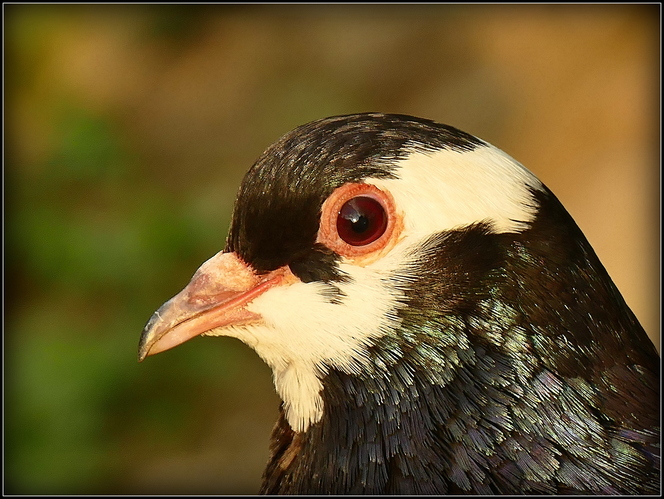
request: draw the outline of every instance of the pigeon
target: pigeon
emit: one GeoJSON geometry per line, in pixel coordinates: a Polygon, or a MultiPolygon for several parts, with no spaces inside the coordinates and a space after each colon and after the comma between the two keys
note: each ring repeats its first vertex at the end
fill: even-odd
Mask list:
{"type": "Polygon", "coordinates": [[[272,369],[275,388],[282,401],[270,444],[270,457],[262,479],[261,494],[658,494],[660,490],[660,356],[577,225],[551,191],[530,171],[501,150],[466,132],[426,119],[397,114],[363,113],[324,118],[295,128],[271,145],[247,172],[238,191],[225,248],[201,265],[187,286],[154,313],[143,330],[139,345],[139,361],[201,335],[236,337],[252,348],[272,369]]]}

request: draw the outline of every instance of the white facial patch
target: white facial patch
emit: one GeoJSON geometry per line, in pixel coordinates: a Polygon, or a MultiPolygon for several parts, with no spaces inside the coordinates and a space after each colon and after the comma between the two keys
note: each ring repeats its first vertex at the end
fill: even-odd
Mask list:
{"type": "Polygon", "coordinates": [[[371,344],[373,339],[398,326],[394,313],[400,294],[384,282],[383,278],[389,275],[371,268],[341,263],[341,270],[348,273],[352,280],[335,284],[343,294],[340,299],[341,303],[331,303],[329,286],[318,282],[304,283],[300,282],[285,286],[276,286],[255,299],[247,306],[247,310],[262,315],[263,324],[217,329],[206,334],[219,334],[236,337],[254,349],[272,369],[276,390],[284,402],[287,420],[294,431],[304,431],[312,424],[320,420],[323,413],[322,386],[321,379],[330,367],[349,373],[358,373],[366,360],[366,347],[371,344]]]}
{"type": "Polygon", "coordinates": [[[430,152],[414,151],[404,159],[397,162],[396,179],[368,179],[367,182],[391,193],[404,217],[405,233],[430,235],[434,233],[458,228],[482,221],[491,222],[495,233],[519,232],[525,229],[527,223],[532,221],[536,213],[536,203],[528,188],[542,190],[542,184],[531,172],[505,153],[492,145],[487,144],[470,151],[439,150],[430,152]]]}

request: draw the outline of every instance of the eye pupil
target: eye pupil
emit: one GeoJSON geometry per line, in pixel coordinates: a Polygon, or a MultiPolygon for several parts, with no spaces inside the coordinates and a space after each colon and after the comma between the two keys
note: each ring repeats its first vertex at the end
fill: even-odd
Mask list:
{"type": "Polygon", "coordinates": [[[370,197],[364,196],[358,196],[346,202],[339,211],[337,222],[337,230],[340,237],[347,243],[353,246],[362,246],[370,243],[376,240],[385,232],[387,225],[387,218],[384,207],[376,200],[370,197]]]}
{"type": "Polygon", "coordinates": [[[352,229],[355,233],[360,234],[364,232],[368,229],[369,225],[369,219],[364,216],[360,216],[359,218],[352,220],[352,229]]]}

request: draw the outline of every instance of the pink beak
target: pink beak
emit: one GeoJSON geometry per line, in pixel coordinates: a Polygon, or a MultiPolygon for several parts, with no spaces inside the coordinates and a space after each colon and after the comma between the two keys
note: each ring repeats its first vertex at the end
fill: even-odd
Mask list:
{"type": "Polygon", "coordinates": [[[226,253],[220,252],[202,264],[186,287],[179,293],[162,305],[150,318],[143,330],[139,344],[139,362],[144,360],[147,356],[156,354],[174,347],[190,339],[214,329],[234,325],[243,325],[260,322],[262,317],[245,309],[246,305],[272,287],[281,284],[290,272],[289,267],[282,267],[265,275],[258,275],[234,253],[226,253]]]}

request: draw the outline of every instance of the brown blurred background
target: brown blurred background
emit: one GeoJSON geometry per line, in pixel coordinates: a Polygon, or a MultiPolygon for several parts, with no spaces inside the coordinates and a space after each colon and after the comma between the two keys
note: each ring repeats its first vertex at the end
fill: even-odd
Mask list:
{"type": "Polygon", "coordinates": [[[252,6],[210,5],[5,5],[5,368],[5,492],[35,494],[256,493],[268,452],[268,437],[278,409],[269,370],[251,350],[232,338],[201,338],[138,365],[135,352],[141,329],[154,310],[184,286],[198,265],[223,247],[236,188],[245,170],[272,141],[299,124],[330,115],[367,111],[407,113],[451,124],[493,143],[535,172],[557,195],[581,227],[650,336],[659,346],[659,176],[659,5],[547,6],[404,5],[252,6]]]}

